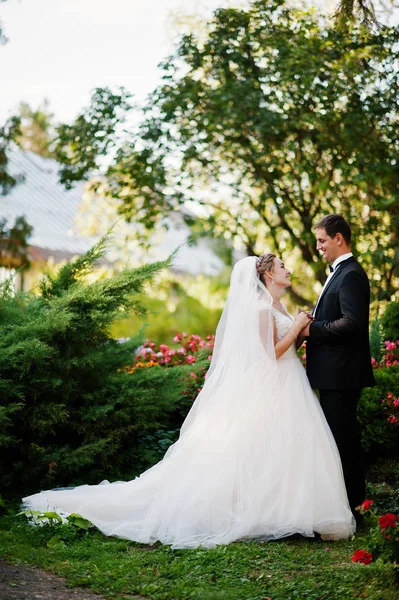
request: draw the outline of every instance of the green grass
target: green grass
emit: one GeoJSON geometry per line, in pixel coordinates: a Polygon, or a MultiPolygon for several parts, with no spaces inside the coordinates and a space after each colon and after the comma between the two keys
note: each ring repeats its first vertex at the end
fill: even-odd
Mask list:
{"type": "Polygon", "coordinates": [[[5,516],[0,519],[0,555],[9,562],[35,565],[66,577],[71,586],[82,586],[96,591],[109,598],[128,600],[140,595],[149,600],[262,600],[269,598],[276,600],[351,600],[364,597],[369,600],[398,600],[399,592],[390,567],[377,562],[367,566],[353,563],[350,559],[354,549],[363,547],[361,536],[347,542],[325,542],[302,539],[288,539],[284,541],[264,543],[236,543],[210,550],[173,550],[161,545],[145,546],[124,540],[105,537],[94,529],[86,533],[66,525],[36,527],[28,525],[24,517],[5,516]],[[54,535],[63,541],[50,548],[46,545],[54,535]]]}

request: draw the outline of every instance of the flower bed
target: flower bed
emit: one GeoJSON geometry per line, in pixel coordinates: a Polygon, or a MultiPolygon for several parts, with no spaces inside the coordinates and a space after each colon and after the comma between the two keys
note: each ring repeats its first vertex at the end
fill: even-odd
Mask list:
{"type": "Polygon", "coordinates": [[[365,516],[366,523],[370,525],[370,530],[366,540],[366,548],[356,549],[352,557],[353,562],[361,563],[367,565],[376,560],[392,564],[398,577],[399,573],[399,514],[388,513],[377,515],[372,508],[374,502],[371,500],[365,500],[358,508],[359,512],[365,516]]]}
{"type": "Polygon", "coordinates": [[[202,390],[204,382],[207,368],[194,369],[194,364],[197,363],[197,359],[202,358],[206,355],[208,361],[212,360],[212,354],[215,336],[209,335],[204,339],[195,334],[189,335],[185,332],[175,334],[173,339],[174,347],[164,344],[156,345],[152,340],[147,339],[136,351],[132,364],[125,367],[125,371],[132,374],[139,369],[159,366],[165,368],[169,368],[181,365],[193,365],[193,370],[189,373],[186,386],[190,389],[181,393],[184,395],[192,395],[193,382],[197,383],[195,387],[197,393],[202,390]]]}

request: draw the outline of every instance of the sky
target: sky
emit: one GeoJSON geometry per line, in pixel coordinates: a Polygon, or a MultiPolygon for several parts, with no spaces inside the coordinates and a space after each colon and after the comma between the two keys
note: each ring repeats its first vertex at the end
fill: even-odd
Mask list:
{"type": "Polygon", "coordinates": [[[158,64],[171,52],[177,32],[176,16],[182,14],[199,14],[209,17],[215,9],[224,5],[242,5],[243,1],[225,0],[8,0],[0,5],[0,18],[9,41],[6,45],[0,47],[0,123],[13,113],[21,101],[26,101],[35,109],[46,97],[50,102],[50,107],[58,121],[70,122],[83,106],[87,106],[92,88],[107,86],[123,86],[133,93],[137,101],[142,102],[159,81],[160,75],[158,64]]]}
{"type": "MultiPolygon", "coordinates": [[[[179,30],[176,21],[178,15],[195,14],[207,19],[216,8],[223,6],[240,6],[248,4],[248,0],[8,0],[0,3],[0,20],[10,41],[0,48],[0,123],[15,112],[20,102],[25,100],[35,109],[46,97],[57,121],[70,123],[80,110],[89,103],[90,92],[94,87],[113,86],[123,86],[132,93],[139,104],[143,103],[146,97],[155,87],[160,79],[159,63],[171,52],[179,30]]],[[[319,4],[326,11],[327,5],[335,6],[335,0],[309,0],[309,4],[319,4]]]]}

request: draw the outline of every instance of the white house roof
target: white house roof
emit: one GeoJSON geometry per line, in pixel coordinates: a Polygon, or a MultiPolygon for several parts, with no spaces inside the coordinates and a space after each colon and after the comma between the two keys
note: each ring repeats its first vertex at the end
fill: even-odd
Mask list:
{"type": "MultiPolygon", "coordinates": [[[[56,260],[84,253],[95,243],[95,239],[80,235],[76,221],[76,217],[81,204],[84,191],[84,183],[78,183],[72,190],[67,190],[59,181],[59,165],[55,160],[43,157],[29,151],[23,151],[18,149],[8,153],[9,164],[8,171],[13,177],[22,177],[21,182],[14,186],[6,196],[0,196],[0,218],[6,218],[9,225],[14,224],[16,217],[25,216],[26,220],[34,229],[28,241],[30,246],[41,250],[44,257],[53,256],[56,260]]],[[[208,240],[202,238],[194,247],[185,244],[191,232],[176,213],[168,222],[162,241],[152,248],[150,261],[167,257],[178,245],[183,245],[175,261],[175,267],[180,270],[194,274],[202,273],[212,275],[220,273],[224,266],[222,261],[213,251],[208,240]]]]}
{"type": "Polygon", "coordinates": [[[32,152],[19,150],[8,153],[9,164],[8,171],[13,177],[22,177],[21,182],[14,186],[6,196],[0,196],[0,217],[5,217],[9,224],[13,224],[17,217],[24,216],[27,222],[34,228],[29,241],[30,245],[46,250],[77,254],[83,253],[90,248],[93,242],[77,233],[74,223],[76,213],[80,204],[83,192],[83,184],[77,184],[72,190],[67,190],[60,184],[58,175],[59,165],[55,160],[42,157],[32,152]]]}

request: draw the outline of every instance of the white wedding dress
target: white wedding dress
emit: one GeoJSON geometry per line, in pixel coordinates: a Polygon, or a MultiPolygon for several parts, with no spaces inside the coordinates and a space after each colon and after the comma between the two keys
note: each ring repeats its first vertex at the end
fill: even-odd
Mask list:
{"type": "Polygon", "coordinates": [[[42,492],[23,499],[25,507],[41,511],[55,511],[62,515],[78,513],[92,522],[105,534],[151,544],[158,540],[175,548],[211,547],[244,539],[271,540],[297,533],[311,537],[316,532],[337,539],[350,537],[355,531],[354,518],[349,508],[338,450],[317,399],[310,387],[306,374],[293,346],[276,362],[273,338],[273,320],[276,324],[278,337],[282,338],[292,324],[292,318],[273,309],[270,295],[257,277],[254,257],[239,260],[233,271],[229,296],[217,331],[213,359],[204,385],[181,429],[179,440],[169,448],[163,460],[134,480],[42,492]]]}

